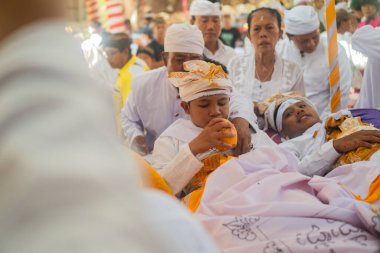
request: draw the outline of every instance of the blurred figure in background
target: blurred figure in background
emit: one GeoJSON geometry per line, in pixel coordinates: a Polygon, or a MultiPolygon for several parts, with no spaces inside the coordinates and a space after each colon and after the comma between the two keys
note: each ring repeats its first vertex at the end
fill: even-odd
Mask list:
{"type": "Polygon", "coordinates": [[[131,53],[131,47],[132,41],[128,35],[123,33],[119,33],[110,35],[108,39],[104,43],[104,49],[107,56],[108,61],[113,69],[119,69],[119,75],[116,83],[114,88],[115,110],[115,114],[117,125],[117,129],[121,136],[121,128],[120,113],[128,97],[132,87],[132,80],[133,76],[148,70],[150,68],[143,61],[131,53]]]}
{"type": "Polygon", "coordinates": [[[154,69],[155,67],[154,50],[149,47],[139,47],[137,51],[136,56],[144,61],[149,68],[150,69],[154,69]]]}
{"type": "Polygon", "coordinates": [[[157,17],[153,19],[153,37],[151,41],[147,46],[148,47],[154,50],[154,57],[153,68],[157,68],[165,65],[164,64],[164,63],[161,55],[164,50],[164,40],[167,27],[167,25],[165,19],[161,17],[157,17]]]}
{"type": "Polygon", "coordinates": [[[189,12],[191,17],[190,23],[196,25],[202,33],[205,42],[204,55],[208,58],[218,62],[226,66],[228,65],[230,59],[236,55],[235,51],[230,47],[223,44],[219,39],[221,31],[221,8],[219,2],[213,3],[207,0],[194,0],[191,4],[189,12]]]}
{"type": "Polygon", "coordinates": [[[365,25],[370,25],[374,27],[376,27],[380,26],[380,17],[378,13],[378,12],[380,8],[380,3],[376,0],[362,0],[361,3],[361,13],[362,11],[364,17],[363,18],[362,22],[360,22],[358,26],[359,28],[365,25]]]}
{"type": "Polygon", "coordinates": [[[108,88],[112,91],[118,76],[118,71],[112,68],[109,64],[105,56],[102,48],[102,44],[109,34],[104,31],[101,23],[97,21],[96,22],[92,22],[89,28],[90,37],[84,41],[81,45],[82,50],[86,61],[90,70],[91,75],[94,80],[94,83],[98,83],[108,88]]]}
{"type": "Polygon", "coordinates": [[[230,12],[224,11],[223,10],[222,23],[222,31],[221,29],[220,39],[224,44],[233,48],[235,48],[238,41],[241,40],[240,34],[237,28],[233,26],[233,18],[230,12]]]}
{"type": "Polygon", "coordinates": [[[138,167],[114,134],[115,127],[112,118],[112,102],[101,87],[93,85],[79,45],[72,37],[64,32],[65,22],[64,17],[65,1],[36,0],[3,1],[0,10],[0,163],[0,253],[69,252],[132,252],[137,253],[160,252],[217,252],[216,248],[202,229],[184,209],[172,199],[158,192],[139,187],[138,167]]]}

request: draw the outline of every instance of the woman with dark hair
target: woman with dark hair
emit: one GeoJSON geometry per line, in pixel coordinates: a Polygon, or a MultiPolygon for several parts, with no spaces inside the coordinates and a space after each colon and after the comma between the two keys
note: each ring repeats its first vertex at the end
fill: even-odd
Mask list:
{"type": "MultiPolygon", "coordinates": [[[[294,91],[304,95],[303,72],[300,66],[292,62],[283,59],[278,56],[275,51],[276,44],[280,39],[282,35],[281,24],[281,16],[277,10],[269,8],[259,8],[250,13],[247,20],[248,24],[248,31],[247,35],[253,47],[254,52],[248,55],[241,56],[234,58],[230,61],[228,69],[234,86],[241,92],[249,96],[254,103],[256,108],[259,108],[259,103],[263,102],[268,98],[279,93],[294,91]]],[[[261,110],[255,110],[256,114],[262,115],[261,110]]]]}
{"type": "Polygon", "coordinates": [[[362,12],[364,16],[364,21],[360,22],[358,26],[359,28],[365,25],[373,25],[371,26],[376,27],[380,26],[380,17],[378,13],[380,6],[378,0],[362,0],[361,3],[360,7],[362,12]]]}

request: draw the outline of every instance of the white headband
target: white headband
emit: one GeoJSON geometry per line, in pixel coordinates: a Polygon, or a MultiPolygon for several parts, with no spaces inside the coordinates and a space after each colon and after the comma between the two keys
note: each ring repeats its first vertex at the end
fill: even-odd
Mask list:
{"type": "Polygon", "coordinates": [[[219,2],[213,3],[207,0],[194,0],[191,5],[190,7],[190,11],[189,12],[191,16],[221,16],[222,12],[221,11],[220,3],[219,2]]]}
{"type": "Polygon", "coordinates": [[[282,122],[283,114],[286,110],[290,106],[299,102],[303,102],[302,100],[294,98],[290,98],[282,103],[281,104],[278,109],[277,112],[275,120],[278,133],[282,131],[282,122]]]}
{"type": "Polygon", "coordinates": [[[229,92],[225,90],[212,90],[210,91],[205,91],[197,93],[192,96],[188,97],[185,102],[189,102],[199,98],[204,97],[215,95],[225,95],[230,96],[230,92],[229,92]]]}

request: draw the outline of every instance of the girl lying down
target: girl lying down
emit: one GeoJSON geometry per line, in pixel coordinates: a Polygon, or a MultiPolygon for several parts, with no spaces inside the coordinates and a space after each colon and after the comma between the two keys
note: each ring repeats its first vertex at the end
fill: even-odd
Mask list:
{"type": "MultiPolygon", "coordinates": [[[[228,121],[229,111],[230,94],[232,87],[227,75],[220,66],[198,60],[184,62],[184,69],[189,72],[174,72],[169,75],[169,80],[178,88],[182,101],[181,105],[185,111],[190,116],[190,120],[180,119],[167,128],[155,142],[152,159],[152,165],[161,175],[170,187],[174,194],[183,193],[182,197],[202,187],[206,177],[222,163],[230,158],[228,150],[233,148],[236,143],[236,132],[232,123],[228,121]]],[[[273,141],[263,132],[253,125],[254,129],[251,136],[252,148],[256,148],[260,146],[274,146],[273,141]]]]}
{"type": "Polygon", "coordinates": [[[360,117],[353,117],[348,110],[341,111],[332,115],[322,122],[320,119],[314,106],[308,99],[301,97],[286,97],[271,103],[266,112],[266,118],[269,124],[272,128],[280,133],[284,141],[279,145],[291,152],[300,160],[298,169],[303,174],[311,176],[314,175],[324,175],[337,166],[366,160],[373,161],[377,161],[380,165],[380,131],[371,125],[361,122],[360,117]]]}

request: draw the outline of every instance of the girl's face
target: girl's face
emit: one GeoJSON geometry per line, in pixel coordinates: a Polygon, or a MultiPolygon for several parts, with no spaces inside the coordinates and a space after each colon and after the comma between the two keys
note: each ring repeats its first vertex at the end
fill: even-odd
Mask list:
{"type": "Polygon", "coordinates": [[[216,118],[221,118],[228,119],[229,113],[229,103],[230,99],[228,95],[214,95],[202,97],[189,102],[190,103],[182,102],[181,105],[183,109],[184,109],[186,113],[190,115],[192,121],[197,127],[203,128],[207,126],[211,119],[216,118]]]}
{"type": "Polygon", "coordinates": [[[364,4],[361,6],[361,10],[364,16],[367,17],[371,17],[375,15],[377,11],[376,6],[371,4],[364,4]]]}

